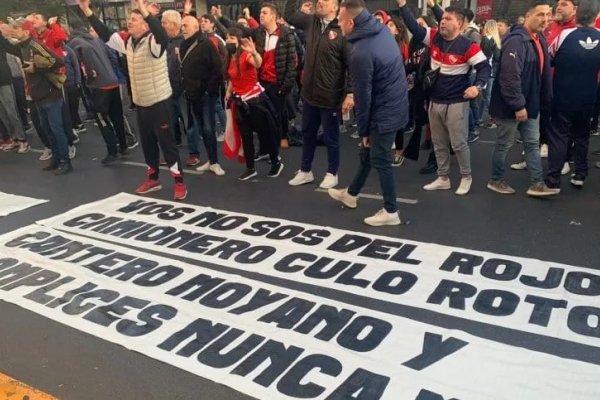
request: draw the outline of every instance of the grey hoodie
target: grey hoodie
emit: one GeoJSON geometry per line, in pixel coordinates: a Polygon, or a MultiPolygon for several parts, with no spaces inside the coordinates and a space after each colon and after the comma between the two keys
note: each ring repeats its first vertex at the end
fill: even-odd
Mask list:
{"type": "Polygon", "coordinates": [[[114,72],[108,53],[108,49],[105,44],[99,39],[94,37],[83,28],[74,30],[72,38],[69,42],[69,46],[75,50],[80,61],[83,65],[84,72],[86,76],[86,85],[90,88],[101,88],[118,85],[118,80],[114,72]]]}

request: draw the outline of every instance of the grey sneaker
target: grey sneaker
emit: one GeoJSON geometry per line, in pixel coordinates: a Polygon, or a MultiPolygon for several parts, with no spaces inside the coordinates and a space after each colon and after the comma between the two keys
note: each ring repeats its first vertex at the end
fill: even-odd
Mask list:
{"type": "Polygon", "coordinates": [[[515,190],[503,180],[498,181],[490,180],[487,185],[487,188],[495,192],[502,194],[515,194],[515,190]]]}
{"type": "Polygon", "coordinates": [[[534,197],[546,197],[556,195],[560,193],[560,189],[551,188],[547,187],[545,183],[539,182],[531,186],[530,186],[526,193],[528,195],[534,197]]]}

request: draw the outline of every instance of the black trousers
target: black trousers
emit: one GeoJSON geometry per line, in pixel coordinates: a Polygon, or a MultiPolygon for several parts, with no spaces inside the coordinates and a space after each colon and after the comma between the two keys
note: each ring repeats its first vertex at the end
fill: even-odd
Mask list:
{"type": "Polygon", "coordinates": [[[289,118],[286,99],[288,95],[279,93],[281,86],[275,83],[271,83],[261,82],[261,84],[265,89],[266,93],[274,107],[276,114],[276,118],[278,139],[288,139],[288,132],[289,118]]]}
{"type": "Polygon", "coordinates": [[[49,137],[47,133],[42,126],[41,123],[38,111],[36,106],[33,102],[28,100],[27,103],[30,110],[30,114],[33,125],[37,133],[40,140],[46,148],[50,149],[52,148],[52,144],[49,137]]]}
{"type": "Polygon", "coordinates": [[[82,125],[81,119],[79,115],[79,105],[81,97],[81,88],[78,86],[69,86],[65,88],[65,90],[69,107],[71,121],[74,127],[78,127],[82,125]]]}
{"type": "Polygon", "coordinates": [[[170,123],[168,99],[148,107],[136,107],[142,147],[146,163],[148,167],[148,174],[150,179],[158,179],[160,156],[160,152],[162,152],[172,175],[176,182],[183,182],[183,174],[179,154],[170,123]]]}
{"type": "Polygon", "coordinates": [[[552,186],[558,186],[560,183],[561,171],[565,162],[568,161],[569,146],[573,143],[573,153],[575,164],[575,174],[580,175],[584,178],[588,176],[588,162],[587,158],[589,145],[590,129],[591,118],[593,113],[593,109],[588,110],[574,111],[560,111],[554,110],[551,115],[550,124],[547,138],[549,147],[547,183],[552,186]]]}
{"type": "Polygon", "coordinates": [[[116,155],[118,151],[117,144],[123,152],[127,148],[124,123],[123,109],[121,100],[119,86],[110,90],[96,89],[92,89],[92,96],[95,112],[95,119],[100,129],[109,154],[116,155]]]}
{"type": "Polygon", "coordinates": [[[16,107],[19,114],[19,117],[24,127],[28,125],[27,103],[26,99],[25,84],[23,78],[13,78],[13,85],[15,92],[16,107]]]}
{"type": "Polygon", "coordinates": [[[254,156],[255,153],[253,132],[257,132],[262,147],[261,149],[270,155],[271,164],[275,164],[279,162],[279,137],[276,132],[276,121],[273,115],[272,107],[268,102],[270,101],[264,93],[258,97],[250,100],[243,104],[240,99],[236,99],[236,109],[235,116],[242,140],[242,144],[245,156],[247,169],[255,169],[254,156]]]}

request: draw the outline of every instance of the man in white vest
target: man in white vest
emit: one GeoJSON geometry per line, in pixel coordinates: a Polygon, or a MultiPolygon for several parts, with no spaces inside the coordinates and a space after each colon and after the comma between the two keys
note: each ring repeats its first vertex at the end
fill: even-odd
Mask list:
{"type": "Polygon", "coordinates": [[[136,194],[144,194],[162,189],[158,176],[161,150],[175,182],[174,200],[182,200],[186,198],[187,192],[183,177],[179,155],[170,123],[168,103],[172,93],[168,72],[166,51],[169,39],[159,20],[150,14],[144,0],[136,0],[137,9],[132,10],[128,22],[129,38],[125,43],[117,32],[111,32],[108,27],[95,16],[90,8],[90,0],[78,0],[79,6],[97,33],[110,47],[127,56],[132,92],[133,102],[136,106],[142,145],[148,170],[148,177],[136,190],[136,194]]]}

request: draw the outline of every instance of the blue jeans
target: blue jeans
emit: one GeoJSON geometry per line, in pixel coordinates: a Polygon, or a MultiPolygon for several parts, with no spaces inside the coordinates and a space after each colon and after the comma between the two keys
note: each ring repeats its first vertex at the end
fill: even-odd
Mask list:
{"type": "Polygon", "coordinates": [[[362,189],[369,175],[371,168],[375,168],[379,176],[380,185],[382,190],[385,210],[390,213],[397,213],[396,196],[392,163],[392,155],[391,148],[397,132],[380,133],[372,131],[370,135],[370,147],[360,149],[360,162],[358,170],[351,184],[348,189],[348,193],[353,196],[358,195],[362,189]]]}
{"type": "Polygon", "coordinates": [[[222,129],[225,130],[226,122],[226,117],[223,105],[223,99],[219,96],[217,99],[215,106],[216,114],[222,129]]]}
{"type": "Polygon", "coordinates": [[[316,107],[304,102],[303,109],[302,124],[303,142],[301,171],[306,172],[311,171],[317,143],[317,136],[320,125],[323,127],[324,139],[327,148],[328,162],[328,172],[336,176],[339,166],[340,153],[339,138],[340,110],[316,107]]]}
{"type": "MultiPolygon", "coordinates": [[[[215,131],[215,115],[216,97],[208,94],[203,94],[202,96],[190,100],[195,124],[204,142],[210,164],[218,163],[217,147],[217,143],[215,131]]],[[[198,147],[199,136],[190,134],[188,138],[190,142],[189,147],[191,156],[199,154],[198,147]]]]}
{"type": "Polygon", "coordinates": [[[42,129],[49,135],[53,156],[53,162],[69,162],[68,149],[68,144],[67,135],[64,130],[63,111],[63,100],[61,98],[53,101],[36,104],[42,129]]]}
{"type": "Polygon", "coordinates": [[[505,172],[505,163],[507,154],[514,142],[517,130],[521,136],[525,150],[525,159],[527,163],[527,168],[530,174],[530,184],[532,185],[543,181],[543,171],[540,154],[539,145],[539,117],[535,119],[529,119],[523,122],[519,122],[515,120],[510,120],[502,119],[498,120],[499,126],[492,157],[492,180],[498,181],[503,179],[505,172]]]}
{"type": "Polygon", "coordinates": [[[197,124],[192,114],[191,127],[189,122],[186,121],[187,117],[187,104],[185,99],[182,96],[176,99],[172,97],[169,101],[169,110],[171,122],[171,126],[173,127],[176,142],[180,142],[182,140],[181,133],[182,131],[186,133],[188,145],[189,154],[199,155],[199,134],[197,128],[197,124]],[[184,121],[185,127],[181,127],[180,121],[184,121]],[[182,109],[182,105],[184,105],[185,109],[182,109]],[[179,119],[181,116],[182,120],[179,119]]]}

